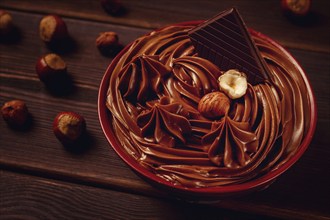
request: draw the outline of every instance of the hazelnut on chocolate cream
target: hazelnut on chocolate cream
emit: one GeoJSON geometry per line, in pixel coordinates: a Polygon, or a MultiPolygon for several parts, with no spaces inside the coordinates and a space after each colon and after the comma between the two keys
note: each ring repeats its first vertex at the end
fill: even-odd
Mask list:
{"type": "Polygon", "coordinates": [[[247,86],[247,79],[245,74],[236,70],[232,69],[227,71],[218,78],[220,90],[227,94],[231,99],[236,99],[241,97],[246,94],[247,86]]]}
{"type": "Polygon", "coordinates": [[[225,115],[228,113],[230,106],[230,100],[224,93],[220,92],[216,91],[218,92],[213,92],[209,93],[202,97],[198,104],[198,110],[204,117],[212,119],[216,118],[220,118],[220,117],[225,115]]]}
{"type": "Polygon", "coordinates": [[[124,157],[129,165],[143,171],[147,174],[172,186],[191,190],[205,188],[209,190],[243,185],[262,178],[271,172],[276,171],[293,158],[300,149],[310,128],[310,120],[313,116],[311,108],[313,99],[309,90],[309,86],[301,69],[297,67],[297,63],[291,62],[292,57],[282,48],[260,33],[246,27],[236,9],[229,9],[205,22],[193,22],[185,24],[174,24],[152,32],[137,39],[120,53],[120,57],[115,58],[106,73],[104,88],[103,106],[108,108],[102,121],[110,129],[105,134],[115,140],[110,142],[120,156],[124,157]]]}

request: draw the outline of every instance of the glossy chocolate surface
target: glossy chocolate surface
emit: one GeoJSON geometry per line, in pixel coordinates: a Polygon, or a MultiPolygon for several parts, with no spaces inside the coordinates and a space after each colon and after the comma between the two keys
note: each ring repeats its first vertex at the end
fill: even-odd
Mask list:
{"type": "Polygon", "coordinates": [[[205,187],[220,186],[245,182],[263,175],[268,171],[276,169],[288,160],[297,150],[309,126],[310,112],[309,99],[305,97],[306,91],[306,86],[300,72],[281,50],[256,35],[252,36],[270,70],[268,82],[255,85],[249,84],[246,95],[240,99],[232,100],[228,115],[216,120],[211,120],[203,117],[197,110],[198,102],[205,94],[219,90],[217,79],[222,73],[218,66],[206,59],[199,57],[187,34],[193,26],[183,26],[177,25],[164,28],[137,39],[123,55],[115,66],[111,75],[107,97],[107,105],[112,115],[113,128],[120,143],[127,153],[147,169],[170,182],[188,187],[205,187]]]}

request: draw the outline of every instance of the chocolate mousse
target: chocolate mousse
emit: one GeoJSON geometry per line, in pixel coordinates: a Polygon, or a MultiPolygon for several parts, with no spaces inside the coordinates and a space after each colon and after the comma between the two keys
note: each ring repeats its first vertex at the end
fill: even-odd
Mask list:
{"type": "Polygon", "coordinates": [[[248,30],[262,60],[255,63],[265,63],[267,70],[267,80],[256,83],[250,81],[244,70],[223,69],[216,63],[202,57],[188,35],[200,23],[193,23],[172,25],[152,32],[137,39],[121,53],[112,71],[107,96],[107,106],[112,116],[112,126],[118,140],[127,153],[152,173],[176,185],[182,185],[186,187],[211,187],[242,183],[261,176],[270,171],[276,169],[292,157],[299,147],[309,125],[306,121],[310,118],[309,102],[306,98],[307,91],[305,83],[300,71],[285,52],[252,30],[248,30]],[[229,96],[233,81],[238,87],[239,93],[229,96]],[[204,111],[215,111],[207,115],[204,111]],[[220,80],[226,80],[222,87],[220,80]]]}

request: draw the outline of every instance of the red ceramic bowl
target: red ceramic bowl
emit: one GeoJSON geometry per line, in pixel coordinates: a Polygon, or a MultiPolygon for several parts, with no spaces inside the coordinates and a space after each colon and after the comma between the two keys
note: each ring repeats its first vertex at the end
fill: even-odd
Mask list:
{"type": "MultiPolygon", "coordinates": [[[[300,146],[294,156],[293,156],[278,168],[258,178],[245,183],[225,186],[202,188],[189,188],[179,185],[175,185],[157,176],[143,167],[128,154],[117,139],[112,127],[112,118],[111,113],[106,106],[106,98],[111,74],[116,64],[120,58],[128,49],[130,45],[126,46],[114,59],[107,69],[100,84],[98,99],[98,113],[101,126],[106,137],[111,146],[126,164],[133,169],[136,173],[156,187],[164,189],[167,193],[187,199],[191,199],[206,200],[215,199],[226,196],[239,195],[254,191],[263,189],[267,187],[280,175],[292,166],[303,154],[308,147],[312,139],[315,130],[317,118],[317,113],[315,99],[312,89],[306,75],[301,67],[288,51],[268,37],[260,33],[250,29],[251,36],[257,36],[267,41],[282,51],[285,56],[294,64],[301,74],[305,82],[310,100],[310,110],[311,114],[310,121],[310,126],[300,146]]],[[[191,22],[180,23],[179,25],[197,25],[202,21],[193,21],[191,22]]]]}

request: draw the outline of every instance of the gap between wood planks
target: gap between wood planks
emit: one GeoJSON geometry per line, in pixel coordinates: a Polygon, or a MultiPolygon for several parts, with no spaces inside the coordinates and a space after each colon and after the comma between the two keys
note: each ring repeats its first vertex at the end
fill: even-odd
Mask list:
{"type": "MultiPolygon", "coordinates": [[[[54,14],[54,13],[68,18],[101,23],[106,24],[120,25],[128,27],[131,27],[145,29],[146,31],[150,31],[161,27],[163,24],[157,22],[151,23],[153,22],[143,21],[139,20],[138,23],[135,19],[128,17],[114,17],[108,16],[105,14],[90,13],[87,17],[85,12],[79,12],[68,10],[61,10],[54,8],[50,9],[46,8],[30,8],[23,5],[15,5],[4,3],[3,8],[14,11],[26,12],[27,13],[43,15],[51,13],[54,14]]],[[[329,45],[315,45],[308,42],[304,43],[297,43],[293,41],[291,42],[287,40],[283,39],[278,41],[282,46],[288,49],[294,49],[310,51],[324,53],[330,53],[329,45]]]]}
{"type": "MultiPolygon", "coordinates": [[[[150,197],[159,199],[172,200],[177,200],[176,198],[172,198],[164,192],[152,188],[147,185],[132,181],[133,180],[115,179],[110,177],[100,178],[91,174],[88,176],[76,173],[72,174],[59,169],[53,170],[50,174],[49,170],[40,167],[28,165],[22,166],[0,159],[0,171],[3,170],[20,174],[34,176],[51,180],[60,181],[92,187],[96,187],[102,189],[114,190],[115,191],[150,197]]],[[[236,199],[224,199],[214,203],[197,203],[197,204],[213,206],[232,211],[245,212],[251,214],[261,215],[273,218],[293,219],[328,219],[328,217],[318,213],[312,213],[306,212],[302,213],[298,210],[289,210],[281,208],[272,207],[265,205],[251,204],[247,204],[236,199]]]]}

